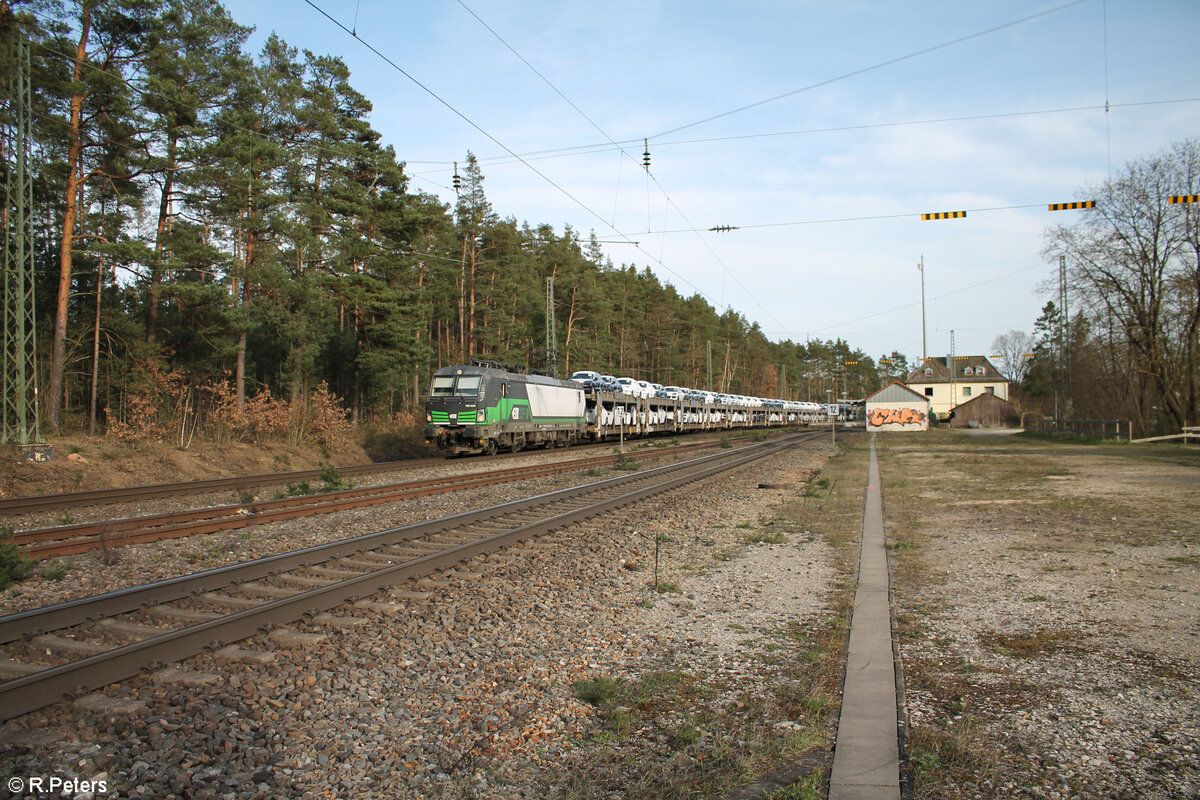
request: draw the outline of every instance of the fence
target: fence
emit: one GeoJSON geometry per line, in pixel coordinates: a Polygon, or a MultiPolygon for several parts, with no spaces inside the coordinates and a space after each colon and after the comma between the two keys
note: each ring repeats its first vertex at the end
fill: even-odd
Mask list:
{"type": "Polygon", "coordinates": [[[1132,441],[1132,426],[1130,420],[1085,420],[1038,418],[1026,415],[1022,420],[1024,429],[1029,432],[1063,436],[1071,436],[1083,438],[1095,438],[1107,440],[1132,441]]]}
{"type": "Polygon", "coordinates": [[[1200,426],[1182,427],[1182,432],[1178,434],[1165,435],[1132,440],[1134,443],[1164,441],[1180,439],[1187,445],[1192,439],[1200,441],[1200,426]]]}

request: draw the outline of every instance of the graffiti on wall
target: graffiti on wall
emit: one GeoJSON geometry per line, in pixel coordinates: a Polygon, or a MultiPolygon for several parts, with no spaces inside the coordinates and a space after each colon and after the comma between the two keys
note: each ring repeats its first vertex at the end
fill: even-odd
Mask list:
{"type": "Polygon", "coordinates": [[[868,427],[878,427],[889,424],[923,426],[927,418],[925,412],[910,408],[902,408],[890,409],[876,408],[871,411],[867,419],[868,427]]]}

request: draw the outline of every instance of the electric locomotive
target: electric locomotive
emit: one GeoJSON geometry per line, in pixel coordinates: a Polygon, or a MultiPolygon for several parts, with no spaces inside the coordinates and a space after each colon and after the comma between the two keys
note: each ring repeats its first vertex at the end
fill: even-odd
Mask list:
{"type": "Polygon", "coordinates": [[[481,361],[466,365],[440,368],[433,376],[426,402],[425,440],[449,455],[468,453],[494,454],[503,448],[515,452],[529,446],[569,446],[585,436],[587,429],[584,390],[579,383],[539,375],[522,373],[506,365],[481,361]]]}

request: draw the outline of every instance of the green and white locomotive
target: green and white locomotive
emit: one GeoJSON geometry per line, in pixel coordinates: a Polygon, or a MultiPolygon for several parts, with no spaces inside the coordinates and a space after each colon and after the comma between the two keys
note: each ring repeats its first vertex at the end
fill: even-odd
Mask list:
{"type": "Polygon", "coordinates": [[[586,436],[585,393],[579,383],[533,374],[521,373],[510,367],[492,362],[476,362],[470,365],[443,367],[433,375],[426,403],[425,439],[447,454],[478,453],[493,454],[502,449],[514,452],[530,446],[556,447],[572,445],[586,436]]]}

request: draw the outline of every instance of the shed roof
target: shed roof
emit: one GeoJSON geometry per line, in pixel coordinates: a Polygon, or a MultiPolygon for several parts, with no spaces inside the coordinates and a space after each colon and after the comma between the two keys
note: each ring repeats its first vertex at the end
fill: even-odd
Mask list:
{"type": "Polygon", "coordinates": [[[893,381],[892,383],[866,398],[866,403],[901,403],[914,402],[929,403],[928,398],[922,394],[915,391],[898,381],[893,381]]]}

